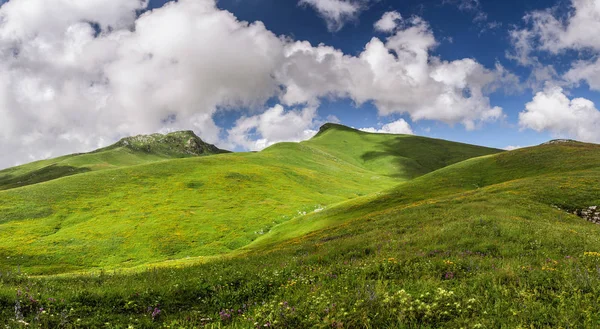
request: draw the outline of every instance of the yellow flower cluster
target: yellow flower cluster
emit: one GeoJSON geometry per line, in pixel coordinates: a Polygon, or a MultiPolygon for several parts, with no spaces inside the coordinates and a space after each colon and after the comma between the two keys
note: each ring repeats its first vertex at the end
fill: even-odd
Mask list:
{"type": "Polygon", "coordinates": [[[600,252],[584,252],[584,256],[589,257],[600,257],[600,252]]]}
{"type": "Polygon", "coordinates": [[[548,266],[542,266],[542,271],[556,271],[556,269],[548,266]]]}
{"type": "Polygon", "coordinates": [[[452,265],[455,263],[449,260],[444,260],[444,263],[447,265],[452,265]]]}

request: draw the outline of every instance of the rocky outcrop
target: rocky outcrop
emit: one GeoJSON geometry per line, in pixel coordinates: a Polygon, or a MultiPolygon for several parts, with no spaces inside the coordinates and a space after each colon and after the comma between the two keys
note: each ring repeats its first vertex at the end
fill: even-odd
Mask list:
{"type": "Polygon", "coordinates": [[[579,143],[578,141],[570,139],[555,139],[542,144],[543,145],[563,144],[570,143],[579,143]]]}
{"type": "Polygon", "coordinates": [[[587,208],[574,210],[573,213],[574,214],[588,221],[598,224],[600,224],[600,207],[596,206],[591,206],[587,208]]]}
{"type": "Polygon", "coordinates": [[[162,134],[142,135],[123,138],[114,146],[121,147],[125,147],[135,151],[142,151],[148,153],[153,153],[174,156],[197,156],[224,153],[229,152],[220,149],[211,144],[206,143],[203,141],[191,131],[179,131],[164,135],[162,134]]]}

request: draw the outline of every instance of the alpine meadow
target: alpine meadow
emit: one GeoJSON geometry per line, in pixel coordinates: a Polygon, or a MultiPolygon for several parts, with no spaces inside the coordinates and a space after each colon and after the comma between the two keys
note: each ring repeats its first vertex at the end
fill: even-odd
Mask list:
{"type": "Polygon", "coordinates": [[[600,329],[600,0],[0,0],[0,329],[600,329]]]}
{"type": "Polygon", "coordinates": [[[305,142],[276,144],[258,153],[227,153],[203,143],[192,133],[132,137],[102,150],[35,163],[0,171],[5,190],[0,193],[1,317],[9,327],[120,328],[272,327],[299,328],[325,327],[464,328],[595,326],[600,320],[596,302],[600,287],[600,227],[574,214],[600,203],[600,145],[563,140],[511,152],[415,136],[365,133],[341,125],[325,124],[315,137],[305,142]]]}

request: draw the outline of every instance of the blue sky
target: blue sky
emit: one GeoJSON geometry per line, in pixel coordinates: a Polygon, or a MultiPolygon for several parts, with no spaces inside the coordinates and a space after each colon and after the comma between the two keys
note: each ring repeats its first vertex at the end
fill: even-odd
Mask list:
{"type": "MultiPolygon", "coordinates": [[[[518,0],[499,1],[481,0],[472,10],[460,8],[462,1],[446,2],[439,0],[380,1],[369,4],[367,9],[356,19],[349,22],[339,31],[330,32],[322,19],[310,6],[300,6],[296,0],[220,0],[217,6],[236,15],[239,19],[252,22],[261,21],[275,34],[290,36],[297,40],[308,40],[314,45],[321,43],[333,46],[349,54],[359,54],[373,36],[386,37],[373,29],[373,25],[387,11],[397,11],[406,17],[417,15],[428,21],[440,44],[432,53],[446,60],[473,58],[487,67],[493,67],[498,61],[525,81],[531,70],[523,67],[506,58],[505,53],[511,50],[511,41],[507,30],[525,26],[523,18],[527,13],[559,5],[559,1],[537,0],[522,1],[518,0]],[[487,20],[473,22],[479,13],[485,13],[487,20]],[[488,27],[491,22],[500,23],[497,27],[488,27]]],[[[518,114],[531,99],[534,90],[528,89],[522,92],[508,94],[497,92],[491,95],[494,104],[504,108],[506,118],[500,122],[492,123],[474,131],[467,131],[459,125],[450,125],[430,120],[415,123],[411,123],[416,134],[427,136],[501,148],[508,146],[527,146],[542,143],[553,138],[551,133],[519,129],[518,114]]],[[[324,117],[332,113],[344,124],[356,127],[374,127],[402,117],[409,121],[410,117],[395,115],[381,118],[371,103],[357,108],[349,99],[332,102],[325,102],[319,109],[319,114],[324,117]]],[[[584,87],[573,89],[573,95],[600,101],[597,94],[584,87]]],[[[220,124],[230,128],[237,118],[234,114],[219,117],[220,124]]],[[[150,8],[162,7],[166,0],[150,1],[150,8]]],[[[562,59],[550,58],[554,62],[562,59]]]]}
{"type": "Polygon", "coordinates": [[[258,150],[281,141],[301,141],[314,135],[322,123],[333,121],[367,131],[385,133],[409,133],[500,148],[535,145],[554,138],[569,138],[600,143],[600,77],[600,35],[591,32],[600,30],[600,4],[595,0],[529,0],[525,1],[451,0],[183,0],[176,1],[94,0],[76,6],[70,2],[52,3],[42,0],[0,0],[0,122],[0,152],[12,155],[0,160],[0,167],[106,146],[125,136],[190,128],[207,141],[235,151],[258,150]]]}

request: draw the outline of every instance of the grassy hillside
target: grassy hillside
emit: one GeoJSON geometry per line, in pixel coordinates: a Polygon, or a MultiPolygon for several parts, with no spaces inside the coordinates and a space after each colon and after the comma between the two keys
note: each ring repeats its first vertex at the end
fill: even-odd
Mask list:
{"type": "Polygon", "coordinates": [[[280,224],[235,255],[191,267],[155,269],[134,274],[104,273],[94,275],[37,278],[3,272],[0,302],[3,317],[15,325],[18,317],[50,327],[64,321],[66,327],[152,328],[237,327],[316,328],[501,328],[596,328],[600,322],[600,307],[597,302],[600,291],[600,227],[558,208],[575,209],[600,204],[600,145],[568,143],[540,146],[471,159],[443,168],[381,192],[356,198],[280,224]]]}
{"type": "Polygon", "coordinates": [[[316,137],[305,143],[317,149],[324,150],[342,160],[381,174],[390,175],[401,180],[408,180],[461,161],[471,158],[500,152],[500,150],[483,147],[410,135],[386,135],[374,134],[355,130],[344,126],[333,124],[325,124],[316,137]]]}
{"type": "MultiPolygon", "coordinates": [[[[260,153],[229,154],[164,161],[80,174],[20,188],[0,192],[0,257],[13,266],[21,266],[30,273],[55,273],[105,268],[129,267],[168,260],[215,256],[229,253],[249,244],[269,231],[274,226],[306,213],[317,212],[328,206],[394,186],[404,179],[442,166],[449,162],[498,151],[491,149],[412,136],[382,135],[363,133],[334,125],[312,140],[302,143],[284,143],[273,146],[260,153]],[[398,145],[398,150],[378,157],[363,157],[386,145],[398,145]],[[434,154],[446,160],[433,161],[434,154]],[[415,148],[404,145],[414,143],[421,147],[415,148]],[[447,158],[448,148],[453,156],[447,158]]],[[[121,149],[117,147],[91,154],[102,154],[121,149]]]]}
{"type": "Polygon", "coordinates": [[[210,144],[205,143],[191,131],[184,131],[171,133],[166,135],[156,134],[148,136],[144,135],[124,138],[114,145],[89,153],[69,155],[53,159],[39,161],[7,169],[0,171],[0,190],[3,190],[30,185],[51,180],[62,177],[93,171],[117,168],[161,161],[169,159],[226,153],[228,151],[221,150],[210,144]]]}
{"type": "Polygon", "coordinates": [[[516,202],[530,207],[534,204],[543,205],[551,212],[561,209],[561,213],[600,204],[600,175],[600,145],[575,142],[566,144],[550,144],[469,159],[437,170],[380,193],[358,198],[322,212],[295,219],[279,226],[250,246],[275,245],[279,242],[304,235],[310,232],[359,218],[372,216],[380,212],[401,212],[428,204],[468,198],[473,198],[484,204],[493,204],[493,198],[499,194],[516,202]]]}

